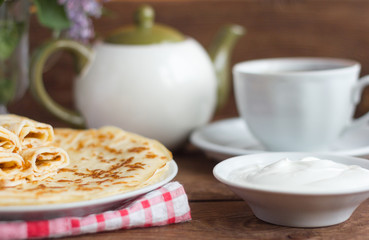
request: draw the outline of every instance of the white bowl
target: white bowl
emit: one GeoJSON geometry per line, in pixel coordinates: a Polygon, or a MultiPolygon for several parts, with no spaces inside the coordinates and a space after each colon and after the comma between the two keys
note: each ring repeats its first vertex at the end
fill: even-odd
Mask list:
{"type": "Polygon", "coordinates": [[[225,184],[236,194],[246,201],[257,218],[267,222],[279,225],[295,227],[319,227],[328,226],[341,223],[349,219],[352,214],[359,205],[369,197],[369,185],[359,188],[355,186],[351,189],[327,189],[327,191],[316,191],[299,189],[297,190],[277,190],[273,188],[260,187],[250,184],[241,184],[230,180],[230,173],[238,169],[257,164],[263,164],[267,165],[273,162],[286,158],[293,160],[299,160],[306,157],[313,157],[330,160],[348,165],[357,165],[369,170],[369,160],[358,158],[339,155],[289,152],[279,152],[277,153],[267,153],[247,155],[235,157],[225,160],[216,165],[213,171],[214,176],[221,182],[225,184]]]}

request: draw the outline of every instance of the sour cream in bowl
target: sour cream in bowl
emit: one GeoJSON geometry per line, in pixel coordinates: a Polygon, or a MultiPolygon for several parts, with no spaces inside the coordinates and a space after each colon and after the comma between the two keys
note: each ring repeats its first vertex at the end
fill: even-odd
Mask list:
{"type": "Polygon", "coordinates": [[[345,156],[309,153],[283,152],[276,153],[264,153],[241,156],[228,159],[216,165],[213,171],[214,176],[247,202],[256,217],[267,222],[279,225],[297,227],[320,227],[338,224],[347,220],[359,205],[369,197],[369,160],[345,156]]]}

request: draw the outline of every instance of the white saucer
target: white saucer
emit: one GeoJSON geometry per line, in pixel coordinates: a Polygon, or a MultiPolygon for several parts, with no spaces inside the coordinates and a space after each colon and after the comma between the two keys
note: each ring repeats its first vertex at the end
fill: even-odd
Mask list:
{"type": "MultiPolygon", "coordinates": [[[[230,157],[254,153],[267,152],[267,150],[253,137],[245,123],[241,118],[232,118],[211,123],[198,129],[191,134],[190,139],[191,143],[203,150],[210,157],[216,160],[221,161],[230,157]]],[[[347,132],[327,149],[324,153],[357,156],[369,155],[369,126],[367,125],[347,132]]]]}

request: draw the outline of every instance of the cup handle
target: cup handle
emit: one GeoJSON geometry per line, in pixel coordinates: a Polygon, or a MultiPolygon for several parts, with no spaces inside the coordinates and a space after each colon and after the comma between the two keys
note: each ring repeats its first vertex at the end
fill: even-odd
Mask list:
{"type": "MultiPolygon", "coordinates": [[[[359,79],[358,83],[356,85],[353,90],[353,102],[356,106],[360,101],[363,89],[368,86],[369,86],[369,75],[367,75],[359,79]]],[[[359,118],[355,119],[349,127],[349,129],[355,128],[361,126],[365,124],[368,124],[369,120],[369,111],[359,118]]]]}
{"type": "Polygon", "coordinates": [[[64,121],[79,128],[85,128],[85,120],[79,112],[63,107],[52,99],[46,90],[43,81],[43,72],[47,61],[52,54],[58,51],[66,50],[74,54],[77,65],[77,71],[80,71],[91,58],[92,54],[91,50],[78,42],[71,40],[59,40],[61,39],[48,42],[42,45],[37,49],[32,57],[30,68],[30,88],[32,93],[38,102],[54,115],[64,121]]]}

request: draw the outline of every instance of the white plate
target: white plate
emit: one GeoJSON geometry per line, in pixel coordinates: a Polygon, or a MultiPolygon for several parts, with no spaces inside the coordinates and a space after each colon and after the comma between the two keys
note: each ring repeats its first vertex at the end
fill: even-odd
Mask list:
{"type": "Polygon", "coordinates": [[[117,209],[125,203],[140,195],[144,194],[164,185],[173,179],[179,170],[175,161],[170,161],[168,170],[162,178],[162,180],[154,184],[146,186],[140,189],[121,194],[111,196],[103,198],[86,201],[75,202],[62,204],[36,205],[37,206],[12,206],[0,207],[0,220],[31,220],[50,219],[59,217],[74,216],[76,217],[85,216],[89,214],[104,212],[104,211],[117,209]]]}
{"type": "MultiPolygon", "coordinates": [[[[231,118],[214,122],[198,129],[192,133],[190,139],[191,143],[203,150],[210,157],[216,160],[221,161],[230,157],[254,153],[267,152],[264,148],[255,138],[250,132],[244,121],[240,118],[231,118]]],[[[364,156],[369,154],[369,126],[367,125],[347,132],[339,139],[330,146],[324,153],[327,153],[356,156],[364,156]]]]}

